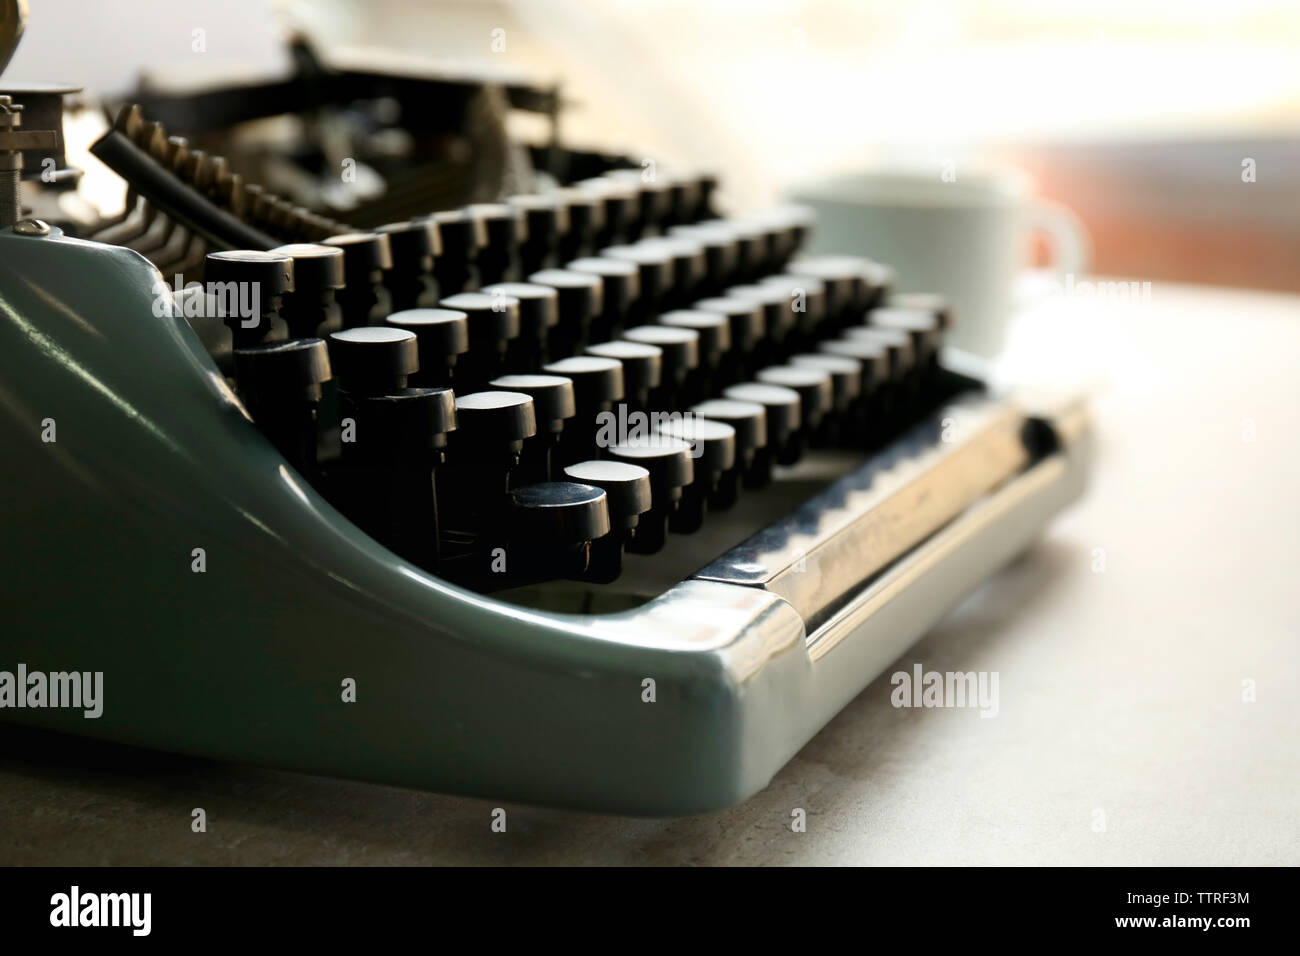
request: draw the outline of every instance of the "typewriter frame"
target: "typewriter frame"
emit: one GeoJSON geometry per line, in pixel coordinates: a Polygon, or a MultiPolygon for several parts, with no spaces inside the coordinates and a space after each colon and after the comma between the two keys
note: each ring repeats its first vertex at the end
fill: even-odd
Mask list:
{"type": "Polygon", "coordinates": [[[525,609],[460,589],[408,564],[359,531],[291,470],[251,422],[184,318],[154,314],[157,271],[135,251],[65,237],[22,235],[0,229],[0,438],[12,456],[0,479],[4,495],[0,667],[104,672],[104,715],[88,721],[79,710],[0,710],[2,718],[156,749],[475,796],[637,815],[681,815],[721,809],[755,794],[822,726],[968,591],[1027,545],[1050,517],[1083,492],[1091,446],[1087,410],[1075,401],[1025,416],[1051,439],[1022,471],[979,497],[836,604],[810,635],[796,606],[756,581],[689,579],[639,609],[603,616],[562,615],[525,609]],[[41,422],[56,420],[57,442],[41,442],[41,422]],[[356,703],[342,702],[341,681],[356,680],[356,703]],[[192,572],[192,548],[206,551],[206,572],[192,572]],[[655,680],[655,702],[643,701],[644,679],[655,680]]]}

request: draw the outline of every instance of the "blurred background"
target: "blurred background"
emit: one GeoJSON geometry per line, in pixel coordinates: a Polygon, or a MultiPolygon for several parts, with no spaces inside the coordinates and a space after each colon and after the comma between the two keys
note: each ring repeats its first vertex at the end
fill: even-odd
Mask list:
{"type": "MultiPolygon", "coordinates": [[[[559,133],[565,144],[717,170],[721,178],[720,205],[733,212],[768,202],[803,182],[880,163],[1010,162],[1030,173],[1042,193],[1073,207],[1091,232],[1095,273],[1280,290],[1300,291],[1300,190],[1293,172],[1300,167],[1300,6],[1291,0],[1053,0],[916,0],[902,4],[880,0],[520,0],[137,0],[88,4],[80,0],[31,0],[29,28],[6,76],[66,81],[94,96],[124,97],[141,88],[180,92],[235,80],[270,81],[294,70],[288,37],[301,30],[325,58],[395,65],[417,57],[454,74],[516,80],[560,93],[559,133]],[[1242,188],[1247,160],[1255,181],[1242,188]]],[[[525,141],[543,143],[554,133],[548,115],[512,109],[507,128],[525,141]]],[[[93,180],[95,161],[79,156],[93,180]]]]}

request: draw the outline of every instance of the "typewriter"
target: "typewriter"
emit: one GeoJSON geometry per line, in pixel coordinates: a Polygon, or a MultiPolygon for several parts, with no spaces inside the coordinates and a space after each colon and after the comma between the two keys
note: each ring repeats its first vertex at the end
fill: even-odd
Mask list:
{"type": "Polygon", "coordinates": [[[1079,399],[992,392],[943,341],[956,317],[940,295],[897,292],[889,266],[862,257],[804,253],[813,218],[797,205],[727,217],[717,207],[715,177],[551,146],[528,154],[554,176],[536,189],[429,205],[418,163],[378,202],[313,208],[255,182],[198,142],[232,115],[384,96],[405,104],[403,125],[429,124],[430,90],[448,91],[428,78],[315,68],[273,93],[124,103],[92,151],[124,180],[126,213],[109,221],[62,223],[30,213],[51,190],[76,189],[61,137],[62,86],[0,88],[0,388],[3,392],[3,669],[103,676],[100,715],[47,705],[19,686],[0,716],[44,728],[172,752],[498,799],[639,815],[686,815],[731,806],[760,790],[806,741],[970,590],[1023,549],[1085,487],[1090,419],[1079,399]]]}

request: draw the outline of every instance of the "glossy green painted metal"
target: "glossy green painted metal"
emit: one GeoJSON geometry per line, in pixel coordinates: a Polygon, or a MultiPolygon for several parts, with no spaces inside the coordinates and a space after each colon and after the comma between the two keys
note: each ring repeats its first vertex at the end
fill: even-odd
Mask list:
{"type": "Polygon", "coordinates": [[[971,588],[1029,543],[1046,521],[1083,491],[1089,455],[1087,416],[1075,408],[1050,420],[1060,446],[875,577],[811,635],[789,603],[761,588],[692,579],[636,610],[605,616],[558,615],[523,609],[453,587],[402,561],[361,533],[293,473],[248,419],[184,318],[154,314],[159,274],[135,252],[59,236],[22,236],[0,230],[0,596],[0,670],[103,671],[104,716],[87,720],[79,710],[0,710],[0,718],[166,750],[494,798],[645,815],[687,814],[726,807],[760,790],[811,736],[971,588]],[[356,681],[356,703],[344,703],[342,683],[356,681]],[[191,570],[196,547],[205,551],[206,572],[191,570]],[[41,441],[46,419],[54,420],[57,442],[41,441]],[[656,682],[653,704],[642,697],[646,679],[656,682]]]}
{"type": "Polygon", "coordinates": [[[155,269],[132,251],[60,237],[29,237],[0,232],[0,447],[4,447],[1,669],[104,671],[104,714],[95,720],[67,710],[4,710],[0,717],[156,748],[485,796],[649,814],[695,812],[731,804],[765,784],[772,770],[746,766],[740,739],[746,692],[734,676],[737,636],[762,621],[767,654],[803,660],[801,621],[778,599],[753,590],[700,584],[716,612],[709,620],[678,612],[681,595],[664,597],[647,613],[581,619],[526,611],[459,590],[401,561],[354,528],[287,467],[248,419],[182,317],[155,316],[155,269]],[[644,678],[656,680],[656,703],[642,702],[644,678]],[[341,684],[356,680],[357,702],[343,703],[341,684]],[[195,547],[206,551],[206,572],[191,570],[195,547]],[[41,441],[43,420],[54,419],[57,441],[41,441]]]}

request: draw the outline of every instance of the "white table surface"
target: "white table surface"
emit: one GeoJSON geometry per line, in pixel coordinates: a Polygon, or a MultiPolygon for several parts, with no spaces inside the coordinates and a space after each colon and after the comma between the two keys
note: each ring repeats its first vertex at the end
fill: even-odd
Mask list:
{"type": "Polygon", "coordinates": [[[1300,864],[1300,559],[1300,298],[1155,283],[1148,302],[1114,305],[1077,297],[1044,301],[1017,321],[1003,368],[1057,379],[1082,374],[1094,389],[1099,451],[1094,485],[1087,499],[1060,518],[1022,558],[987,583],[899,661],[897,667],[1000,673],[1000,714],[989,720],[971,710],[893,709],[887,674],[851,703],[758,796],[730,811],[684,820],[631,820],[507,805],[507,833],[490,831],[491,802],[134,752],[0,728],[0,863],[88,863],[1191,864],[1300,864]],[[208,813],[208,833],[192,834],[190,810],[199,805],[208,813]],[[790,832],[791,809],[807,810],[807,832],[790,832]],[[1255,681],[1255,702],[1242,701],[1245,680],[1255,681]]]}

